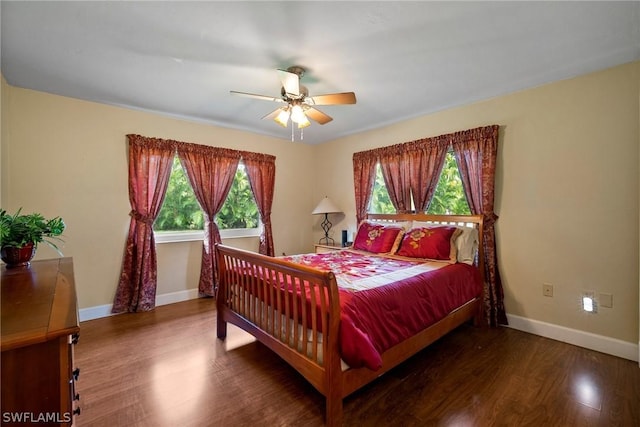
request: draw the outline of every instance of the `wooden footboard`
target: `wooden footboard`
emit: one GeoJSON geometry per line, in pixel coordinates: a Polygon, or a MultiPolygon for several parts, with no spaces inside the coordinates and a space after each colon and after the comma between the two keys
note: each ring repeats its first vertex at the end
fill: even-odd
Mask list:
{"type": "MultiPolygon", "coordinates": [[[[391,369],[471,318],[478,324],[483,324],[483,308],[480,298],[473,299],[414,336],[389,349],[382,354],[382,368],[376,371],[364,368],[342,370],[339,349],[340,306],[338,288],[334,274],[313,269],[306,266],[221,245],[216,245],[219,280],[217,299],[217,334],[220,339],[226,338],[227,321],[249,332],[279,355],[308,380],[326,399],[326,424],[332,426],[342,425],[343,399],[347,396],[391,369]]],[[[476,263],[484,276],[482,244],[483,216],[438,216],[419,214],[401,214],[387,215],[368,215],[373,221],[421,221],[472,226],[478,229],[480,241],[476,263]]]]}
{"type": "Polygon", "coordinates": [[[255,253],[218,245],[217,250],[219,281],[217,296],[217,336],[223,340],[226,336],[226,323],[230,322],[249,332],[279,355],[296,369],[317,389],[326,396],[334,394],[332,380],[336,376],[331,372],[340,370],[338,339],[340,310],[337,284],[333,273],[321,271],[255,253]]]}
{"type": "Polygon", "coordinates": [[[326,399],[326,425],[337,426],[342,424],[343,398],[375,379],[469,319],[475,318],[481,313],[479,299],[472,300],[435,324],[382,354],[383,367],[376,371],[365,368],[342,370],[338,341],[340,310],[338,290],[334,273],[324,272],[282,260],[224,246],[219,244],[216,248],[218,261],[219,281],[217,300],[217,335],[221,340],[226,337],[228,321],[250,333],[285,360],[309,381],[326,399]]]}

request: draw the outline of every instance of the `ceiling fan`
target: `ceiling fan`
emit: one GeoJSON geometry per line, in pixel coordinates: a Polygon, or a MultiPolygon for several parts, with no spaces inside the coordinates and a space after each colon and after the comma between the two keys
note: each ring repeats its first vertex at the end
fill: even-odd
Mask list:
{"type": "Polygon", "coordinates": [[[307,88],[299,83],[306,70],[299,66],[291,66],[285,70],[277,69],[282,85],[280,98],[230,90],[230,94],[287,104],[262,117],[262,119],[272,119],[281,126],[287,127],[289,118],[291,118],[292,124],[296,123],[299,129],[303,129],[311,124],[309,118],[322,125],[330,122],[333,118],[313,107],[317,105],[331,105],[356,104],[356,98],[353,92],[336,93],[313,96],[309,96],[307,88]]]}

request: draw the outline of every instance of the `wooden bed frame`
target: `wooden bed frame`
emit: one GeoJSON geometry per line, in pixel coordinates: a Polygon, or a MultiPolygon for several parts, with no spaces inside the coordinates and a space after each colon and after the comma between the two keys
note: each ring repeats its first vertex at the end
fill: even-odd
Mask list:
{"type": "MultiPolygon", "coordinates": [[[[461,306],[439,321],[412,337],[382,353],[383,366],[375,372],[367,368],[342,369],[338,340],[340,313],[338,290],[335,275],[331,272],[325,272],[283,260],[221,245],[216,245],[219,284],[217,294],[217,337],[224,340],[227,333],[227,321],[251,334],[285,360],[326,397],[326,425],[339,427],[342,423],[344,398],[388,371],[449,332],[472,318],[477,326],[484,324],[482,298],[477,298],[461,306]],[[275,291],[271,283],[284,277],[300,290],[314,296],[304,305],[300,301],[275,291]]],[[[403,221],[412,220],[472,226],[478,227],[479,243],[477,263],[484,281],[482,245],[482,216],[437,216],[421,214],[369,214],[368,219],[376,221],[403,221]]]]}

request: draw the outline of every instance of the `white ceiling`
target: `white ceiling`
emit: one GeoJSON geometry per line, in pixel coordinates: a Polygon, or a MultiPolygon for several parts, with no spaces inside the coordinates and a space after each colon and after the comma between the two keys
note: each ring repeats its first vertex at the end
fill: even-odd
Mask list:
{"type": "Polygon", "coordinates": [[[2,73],[10,85],[113,105],[123,106],[288,139],[291,132],[262,117],[280,104],[229,95],[230,89],[279,97],[280,85],[276,69],[299,64],[308,70],[302,81],[312,95],[349,91],[356,92],[357,104],[318,107],[335,119],[324,126],[314,123],[304,131],[304,143],[318,143],[426,114],[640,59],[640,2],[267,2],[111,2],[1,1],[2,73]]]}

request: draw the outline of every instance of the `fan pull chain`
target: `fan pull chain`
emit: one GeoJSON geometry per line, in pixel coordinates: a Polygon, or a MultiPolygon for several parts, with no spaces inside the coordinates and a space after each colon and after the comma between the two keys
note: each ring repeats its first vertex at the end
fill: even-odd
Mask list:
{"type": "Polygon", "coordinates": [[[303,141],[304,137],[303,131],[304,133],[304,128],[301,128],[300,133],[300,140],[303,141]]]}

